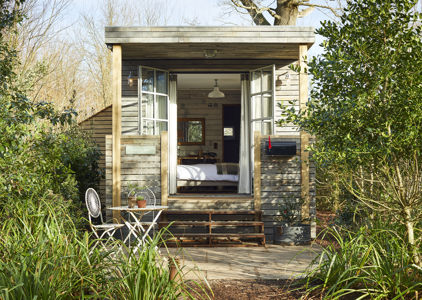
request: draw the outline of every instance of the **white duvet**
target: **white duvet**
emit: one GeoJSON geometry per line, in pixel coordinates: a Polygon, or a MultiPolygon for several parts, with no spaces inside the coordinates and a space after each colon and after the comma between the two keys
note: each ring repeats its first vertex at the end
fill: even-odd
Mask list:
{"type": "Polygon", "coordinates": [[[238,175],[223,174],[217,174],[217,168],[215,164],[197,164],[193,165],[177,165],[177,180],[188,180],[211,181],[231,181],[238,182],[238,175]]]}

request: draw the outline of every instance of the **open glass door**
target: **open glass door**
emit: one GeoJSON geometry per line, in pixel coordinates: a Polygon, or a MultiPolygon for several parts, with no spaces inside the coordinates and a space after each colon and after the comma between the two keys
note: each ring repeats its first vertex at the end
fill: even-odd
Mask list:
{"type": "Polygon", "coordinates": [[[254,160],[254,132],[258,131],[263,135],[269,135],[273,134],[274,130],[275,93],[275,65],[271,65],[250,72],[250,138],[251,142],[250,153],[251,179],[252,181],[254,170],[253,172],[254,160]]]}
{"type": "Polygon", "coordinates": [[[168,131],[169,101],[169,74],[167,71],[140,66],[139,69],[139,100],[139,133],[142,135],[158,135],[163,131],[168,131]]]}
{"type": "Polygon", "coordinates": [[[139,66],[139,83],[138,87],[139,103],[139,125],[139,135],[159,135],[163,131],[168,131],[168,164],[169,180],[168,184],[170,193],[174,193],[176,189],[176,175],[177,153],[177,121],[176,90],[176,76],[170,76],[168,71],[147,67],[139,66]]]}
{"type": "Polygon", "coordinates": [[[274,76],[275,72],[275,64],[270,66],[264,67],[250,72],[251,84],[251,132],[253,137],[253,131],[258,131],[265,135],[273,134],[274,130],[274,126],[275,84],[274,76]]]}

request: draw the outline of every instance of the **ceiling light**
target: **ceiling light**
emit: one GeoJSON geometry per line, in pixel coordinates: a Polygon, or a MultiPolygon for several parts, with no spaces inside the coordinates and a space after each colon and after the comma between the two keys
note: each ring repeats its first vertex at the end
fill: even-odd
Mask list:
{"type": "Polygon", "coordinates": [[[218,83],[217,84],[218,80],[216,78],[215,80],[215,84],[214,88],[208,95],[209,98],[223,98],[225,97],[224,93],[219,90],[218,83]]]}

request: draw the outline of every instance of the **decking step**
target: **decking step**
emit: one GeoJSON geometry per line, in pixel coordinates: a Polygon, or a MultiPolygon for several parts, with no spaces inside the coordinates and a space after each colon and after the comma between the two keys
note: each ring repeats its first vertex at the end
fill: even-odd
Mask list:
{"type": "Polygon", "coordinates": [[[174,237],[205,237],[203,238],[212,237],[222,237],[220,238],[229,237],[236,237],[243,238],[241,237],[254,238],[258,238],[265,237],[265,233],[176,233],[178,234],[173,234],[174,237]]]}
{"type": "Polygon", "coordinates": [[[168,215],[172,214],[177,215],[182,215],[186,214],[187,215],[192,214],[197,215],[212,214],[216,214],[220,215],[222,214],[231,215],[229,214],[236,215],[250,215],[261,214],[261,211],[249,210],[221,210],[217,209],[205,210],[174,210],[170,209],[165,211],[162,213],[168,215]]]}
{"type": "Polygon", "coordinates": [[[164,227],[169,225],[176,226],[210,226],[208,225],[215,226],[262,226],[264,223],[260,221],[210,221],[212,222],[206,221],[166,221],[164,222],[160,222],[160,226],[164,227]]]}
{"type": "Polygon", "coordinates": [[[170,225],[169,230],[176,240],[185,244],[187,238],[191,238],[191,242],[207,240],[209,246],[213,246],[219,244],[224,238],[226,242],[235,239],[239,242],[248,241],[252,239],[260,245],[265,245],[264,223],[261,221],[262,215],[262,211],[248,210],[230,210],[210,209],[208,210],[168,210],[163,213],[163,219],[159,224],[160,228],[166,227],[170,225]]]}

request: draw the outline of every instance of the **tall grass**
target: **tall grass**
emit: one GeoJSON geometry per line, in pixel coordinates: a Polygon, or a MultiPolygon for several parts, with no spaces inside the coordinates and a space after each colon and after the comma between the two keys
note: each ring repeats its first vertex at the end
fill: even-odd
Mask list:
{"type": "Polygon", "coordinates": [[[89,233],[82,233],[78,231],[68,211],[69,205],[61,199],[58,203],[53,198],[48,197],[37,200],[33,199],[9,204],[2,217],[3,222],[0,228],[0,299],[79,299],[83,298],[106,299],[193,299],[197,297],[188,289],[189,282],[185,281],[183,268],[177,268],[176,280],[171,280],[168,264],[160,253],[159,247],[163,245],[162,233],[160,232],[141,249],[135,253],[125,247],[121,241],[108,243],[109,251],[105,251],[100,247],[92,248],[96,241],[92,239],[89,233]],[[127,254],[115,251],[125,248],[127,254]]]}
{"type": "Polygon", "coordinates": [[[422,271],[413,265],[408,246],[397,232],[400,228],[390,229],[385,229],[361,227],[356,233],[343,229],[329,228],[323,234],[334,241],[330,246],[324,248],[320,256],[315,260],[313,266],[308,270],[306,286],[309,293],[316,290],[322,291],[326,299],[340,299],[346,296],[352,296],[356,299],[417,299],[419,293],[422,289],[422,271]]]}
{"type": "Polygon", "coordinates": [[[156,234],[140,251],[134,252],[127,248],[128,255],[121,256],[117,263],[115,272],[118,276],[118,282],[117,295],[119,299],[140,299],[144,300],[165,299],[193,299],[206,298],[210,299],[205,290],[197,281],[185,281],[185,277],[186,273],[183,267],[179,266],[173,257],[169,256],[164,242],[163,235],[164,229],[156,234]],[[176,274],[171,279],[170,268],[172,264],[176,269],[176,274]],[[196,290],[191,288],[193,286],[199,286],[200,295],[196,290]]]}
{"type": "Polygon", "coordinates": [[[0,244],[0,299],[61,299],[78,298],[93,293],[99,297],[106,296],[106,291],[101,289],[107,282],[108,273],[106,266],[108,254],[96,251],[90,256],[89,251],[92,244],[87,233],[81,234],[77,231],[66,211],[65,207],[53,204],[45,199],[40,199],[39,205],[30,202],[18,202],[7,210],[14,213],[10,217],[5,219],[1,227],[0,244]],[[92,287],[101,287],[96,290],[92,287]]]}

